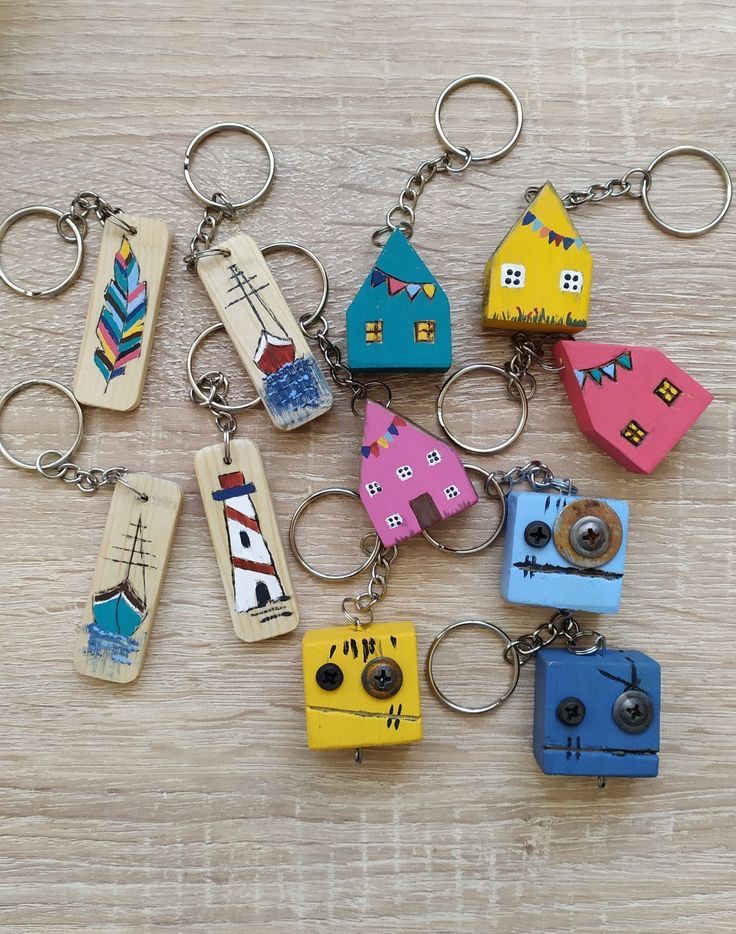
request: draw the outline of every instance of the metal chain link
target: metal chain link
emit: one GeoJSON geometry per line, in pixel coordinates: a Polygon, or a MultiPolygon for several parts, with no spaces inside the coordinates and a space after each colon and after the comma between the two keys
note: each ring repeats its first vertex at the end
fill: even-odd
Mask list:
{"type": "Polygon", "coordinates": [[[91,191],[81,191],[73,199],[68,210],[57,219],[57,231],[66,242],[74,242],[75,238],[73,234],[65,232],[65,227],[72,225],[77,229],[83,239],[88,235],[88,215],[94,213],[100,225],[104,227],[107,220],[111,219],[125,231],[133,235],[137,232],[136,228],[120,218],[121,208],[113,206],[99,194],[91,191]]]}
{"type": "MultiPolygon", "coordinates": [[[[371,567],[371,577],[366,591],[354,597],[345,597],[342,602],[342,612],[346,619],[360,629],[368,626],[373,622],[374,616],[373,609],[384,597],[387,590],[391,567],[399,553],[396,545],[388,547],[381,547],[377,556],[371,567]]],[[[370,554],[374,546],[373,534],[365,537],[360,545],[366,554],[370,554]]]]}
{"type": "Polygon", "coordinates": [[[92,494],[104,486],[113,486],[119,482],[131,489],[142,501],[148,501],[148,496],[135,489],[126,479],[128,469],[124,466],[116,466],[105,469],[97,467],[85,469],[71,461],[63,461],[59,464],[52,462],[49,466],[44,466],[43,461],[47,455],[59,455],[60,451],[48,450],[41,453],[36,461],[36,468],[46,479],[60,479],[65,483],[76,486],[83,493],[92,494]]]}
{"type": "Polygon", "coordinates": [[[237,421],[232,412],[222,410],[222,406],[227,406],[227,398],[230,385],[228,377],[220,371],[213,370],[207,372],[196,380],[197,387],[205,398],[199,399],[196,395],[194,389],[190,387],[189,394],[190,400],[197,406],[207,408],[213,416],[217,428],[223,434],[224,454],[224,462],[229,465],[232,461],[230,447],[231,439],[237,429],[237,421]]]}
{"type": "MultiPolygon", "coordinates": [[[[535,337],[526,333],[521,332],[514,334],[513,341],[514,352],[510,360],[503,365],[504,370],[520,382],[529,401],[535,396],[537,389],[537,380],[529,371],[535,365],[548,372],[559,373],[563,368],[546,361],[545,353],[550,346],[560,340],[570,338],[570,335],[562,333],[546,334],[540,337],[535,337]]],[[[516,384],[510,380],[506,389],[510,398],[514,399],[518,389],[516,384]]]]}
{"type": "Polygon", "coordinates": [[[519,665],[523,665],[533,657],[541,649],[547,647],[560,640],[564,640],[568,647],[574,647],[581,638],[591,637],[594,641],[590,647],[576,650],[578,654],[592,654],[606,647],[606,637],[594,630],[582,629],[570,610],[558,610],[548,622],[538,627],[533,632],[523,635],[509,644],[503,652],[504,660],[509,664],[513,664],[512,653],[517,653],[519,665]]]}
{"type": "Polygon", "coordinates": [[[380,238],[386,233],[401,229],[409,241],[412,237],[414,228],[416,205],[427,184],[438,174],[447,172],[457,174],[466,170],[473,159],[469,149],[462,147],[464,155],[463,160],[458,164],[453,164],[454,153],[446,152],[434,160],[425,160],[408,179],[398,198],[398,202],[387,210],[385,217],[385,225],[377,229],[372,235],[372,241],[377,246],[381,246],[380,238]],[[398,214],[398,220],[394,219],[398,214]]]}
{"type": "MultiPolygon", "coordinates": [[[[634,199],[641,199],[643,184],[650,185],[652,178],[650,171],[644,168],[635,168],[626,172],[622,178],[613,178],[603,183],[594,183],[584,190],[573,190],[564,195],[561,199],[566,209],[571,210],[589,202],[597,203],[610,198],[616,198],[626,195],[634,199]],[[639,177],[638,187],[634,187],[631,180],[639,177]]],[[[526,189],[524,196],[527,203],[531,203],[537,196],[541,190],[541,186],[532,186],[526,189]]]]}
{"type": "Polygon", "coordinates": [[[211,245],[218,227],[225,218],[233,218],[236,213],[234,206],[224,193],[215,190],[211,199],[221,205],[219,211],[209,206],[205,207],[202,217],[190,242],[190,251],[182,258],[190,272],[195,270],[199,259],[203,256],[215,253],[226,256],[230,256],[230,250],[220,248],[214,249],[211,245]]]}
{"type": "Polygon", "coordinates": [[[566,495],[577,495],[578,489],[570,478],[557,478],[550,468],[539,460],[533,460],[522,466],[516,466],[505,472],[501,471],[494,471],[490,473],[486,486],[494,479],[504,491],[504,495],[508,495],[514,486],[526,482],[536,492],[543,492],[549,490],[555,490],[566,495]]]}

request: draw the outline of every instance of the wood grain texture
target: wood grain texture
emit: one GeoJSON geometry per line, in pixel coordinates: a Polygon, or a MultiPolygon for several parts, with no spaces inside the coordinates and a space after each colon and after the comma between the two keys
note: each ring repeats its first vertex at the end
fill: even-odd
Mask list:
{"type": "MultiPolygon", "coordinates": [[[[538,456],[589,493],[632,502],[626,590],[620,614],[597,621],[614,646],[643,650],[662,664],[663,715],[660,778],[612,781],[602,793],[592,780],[543,776],[532,757],[533,671],[524,670],[514,699],[495,715],[468,719],[449,714],[423,687],[423,742],[369,753],[359,769],[345,752],[312,753],[305,747],[300,632],[342,622],[340,600],[364,588],[365,577],[338,586],[317,582],[290,561],[304,622],[291,637],[245,646],[231,630],[192,465],[193,452],[215,440],[211,420],[188,403],[183,361],[192,340],[214,315],[201,283],[173,256],[142,406],[123,416],[91,409],[78,462],[128,465],[182,483],[185,505],[144,671],[127,689],[80,678],[69,664],[70,635],[82,609],[109,502],[0,464],[2,803],[0,921],[5,931],[364,931],[368,920],[405,932],[732,932],[734,924],[736,697],[733,688],[734,466],[733,294],[736,269],[736,211],[710,236],[687,242],[666,236],[628,199],[617,199],[572,214],[596,264],[587,339],[659,347],[714,393],[713,405],[651,477],[628,474],[580,434],[557,376],[543,376],[523,440],[483,466],[502,469],[538,456]]],[[[520,143],[507,160],[430,182],[419,203],[414,244],[452,301],[455,364],[509,359],[509,335],[480,328],[484,263],[524,208],[523,190],[550,178],[561,192],[616,176],[676,143],[698,142],[736,165],[733,113],[736,35],[732,4],[715,0],[623,0],[612,15],[609,2],[428,0],[420,6],[346,1],[211,3],[0,2],[0,213],[41,200],[63,207],[78,189],[91,186],[170,224],[182,254],[201,214],[181,175],[182,152],[196,131],[220,119],[241,119],[267,134],[279,161],[273,190],[238,222],[259,244],[287,238],[313,247],[331,274],[330,321],[344,344],[343,313],[378,254],[369,239],[415,166],[439,153],[431,124],[435,98],[447,81],[472,70],[496,72],[519,92],[527,119],[520,143]]],[[[506,606],[499,595],[500,548],[454,562],[419,538],[403,545],[377,620],[413,619],[422,659],[435,632],[458,617],[485,617],[518,636],[545,620],[545,610],[506,606]]],[[[358,485],[360,426],[337,391],[333,411],[305,429],[280,434],[258,408],[241,416],[239,433],[262,447],[281,528],[305,494],[331,484],[358,485]]],[[[50,304],[3,293],[2,383],[40,372],[69,381],[75,366],[76,342],[59,345],[58,334],[76,334],[93,273],[89,264],[76,287],[50,304]]],[[[480,635],[451,643],[437,661],[443,685],[472,704],[496,695],[509,677],[495,642],[480,635]]],[[[358,534],[371,530],[356,506],[334,500],[310,513],[303,531],[305,553],[327,570],[358,562],[358,534]]],[[[716,177],[688,158],[663,167],[651,196],[663,214],[684,225],[709,219],[719,198],[716,177]]],[[[477,147],[500,145],[511,126],[511,110],[481,88],[453,96],[446,120],[453,137],[477,147]]],[[[471,379],[454,407],[457,430],[480,439],[508,430],[517,417],[498,383],[471,379]]],[[[28,393],[1,420],[22,449],[63,440],[71,427],[56,400],[28,393]]],[[[262,156],[232,139],[202,149],[202,185],[254,191],[262,156]]],[[[435,432],[436,376],[391,377],[397,410],[435,432]]],[[[31,238],[54,276],[68,266],[51,226],[18,225],[3,251],[19,274],[31,238]]],[[[483,501],[436,533],[453,545],[482,540],[496,521],[494,505],[483,501]]],[[[309,311],[318,287],[305,296],[307,264],[269,261],[294,312],[309,311]]],[[[208,344],[206,365],[241,372],[224,342],[208,344]]]]}
{"type": "Polygon", "coordinates": [[[76,636],[73,663],[79,673],[106,681],[129,683],[139,676],[153,630],[183,499],[181,490],[177,484],[141,473],[128,473],[126,480],[130,487],[122,483],[115,484],[89,595],[76,636]],[[133,638],[132,645],[119,637],[133,638]]]}
{"type": "MultiPolygon", "coordinates": [[[[99,256],[73,384],[75,395],[81,404],[117,411],[130,411],[140,404],[155,336],[156,325],[172,244],[172,233],[161,221],[122,214],[119,218],[135,229],[134,234],[110,220],[105,224],[99,248],[99,256]],[[138,267],[135,282],[140,302],[140,287],[145,288],[145,306],[138,357],[126,356],[122,340],[119,347],[120,357],[114,355],[117,344],[111,346],[109,331],[97,332],[101,314],[106,305],[106,296],[112,280],[117,280],[115,273],[116,256],[126,242],[138,267]],[[96,363],[97,350],[111,354],[112,375],[96,363]],[[116,374],[115,367],[124,371],[116,374]]],[[[130,328],[134,328],[140,307],[122,308],[127,321],[118,313],[121,305],[113,305],[111,313],[120,320],[123,338],[130,328]]],[[[116,290],[115,296],[120,302],[124,297],[116,290]]]]}

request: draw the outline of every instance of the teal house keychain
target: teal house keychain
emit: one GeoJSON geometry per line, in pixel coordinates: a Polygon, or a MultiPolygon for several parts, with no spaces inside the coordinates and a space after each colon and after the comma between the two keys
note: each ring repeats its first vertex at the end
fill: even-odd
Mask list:
{"type": "Polygon", "coordinates": [[[450,83],[440,94],[435,107],[435,127],[445,150],[440,157],[423,162],[410,177],[397,202],[386,214],[385,225],[374,232],[372,240],[379,247],[384,235],[389,234],[388,239],[347,311],[347,338],[349,366],[355,370],[411,371],[443,372],[452,365],[452,351],[450,306],[447,295],[410,242],[413,234],[416,204],[427,183],[438,173],[462,174],[471,164],[492,163],[500,160],[514,147],[521,133],[523,118],[521,104],[515,92],[501,80],[487,75],[466,75],[450,83]],[[504,146],[492,152],[475,155],[466,147],[452,144],[441,125],[441,111],[446,98],[457,88],[472,83],[485,83],[502,91],[514,103],[516,123],[512,136],[504,146]]]}

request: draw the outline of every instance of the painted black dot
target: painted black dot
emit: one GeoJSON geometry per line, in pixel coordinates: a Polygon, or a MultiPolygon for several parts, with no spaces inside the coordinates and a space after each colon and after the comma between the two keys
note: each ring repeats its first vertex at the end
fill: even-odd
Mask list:
{"type": "Polygon", "coordinates": [[[512,281],[510,277],[507,277],[505,280],[505,284],[507,285],[511,285],[512,283],[512,281]]]}
{"type": "Polygon", "coordinates": [[[563,288],[567,290],[568,289],[570,288],[568,281],[563,284],[563,288]]]}
{"type": "Polygon", "coordinates": [[[570,280],[571,276],[568,272],[564,276],[565,280],[568,281],[570,280]]]}

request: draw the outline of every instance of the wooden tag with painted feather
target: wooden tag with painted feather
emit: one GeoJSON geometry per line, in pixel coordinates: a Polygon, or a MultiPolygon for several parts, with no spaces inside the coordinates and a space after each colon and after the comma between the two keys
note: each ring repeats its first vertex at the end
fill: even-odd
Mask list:
{"type": "Polygon", "coordinates": [[[248,440],[233,440],[231,444],[231,464],[224,463],[224,444],[218,444],[202,449],[195,455],[194,464],[214,549],[220,571],[235,632],[245,643],[264,640],[293,630],[298,624],[299,616],[263,464],[257,446],[248,440]]]}
{"type": "Polygon", "coordinates": [[[125,477],[133,489],[148,497],[143,501],[132,489],[118,482],[113,492],[91,590],[77,635],[74,653],[74,664],[79,673],[104,680],[123,683],[133,681],[140,673],[154,622],[182,502],[182,492],[177,484],[145,474],[131,473],[125,477]]]}
{"type": "Polygon", "coordinates": [[[99,258],[83,336],[74,384],[75,395],[82,404],[119,411],[130,411],[140,404],[154,337],[155,328],[172,241],[170,230],[160,221],[118,214],[135,230],[135,234],[125,230],[110,217],[104,225],[99,258]]]}

